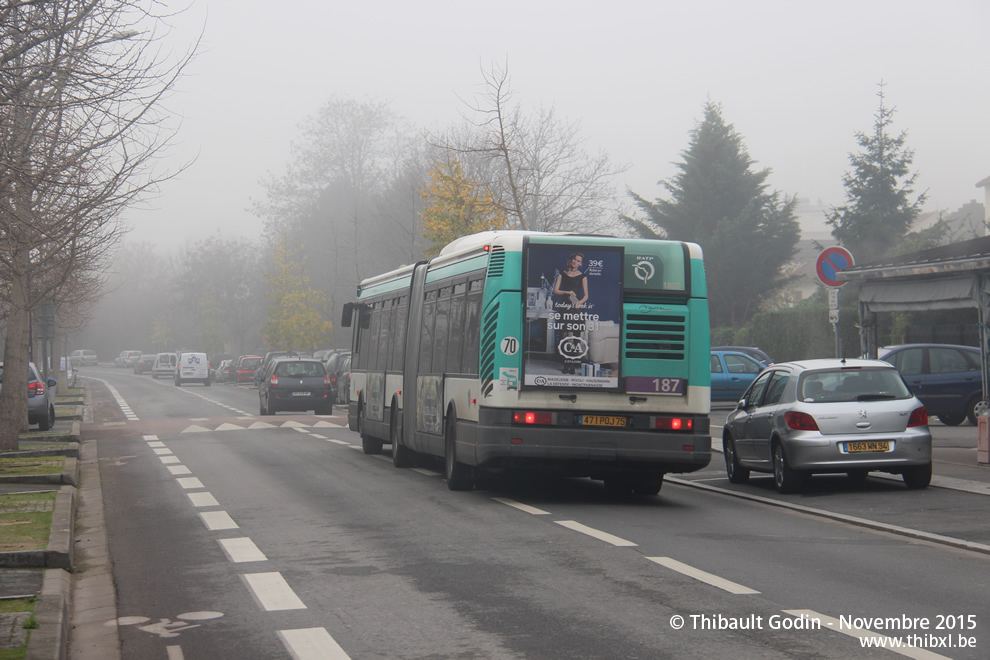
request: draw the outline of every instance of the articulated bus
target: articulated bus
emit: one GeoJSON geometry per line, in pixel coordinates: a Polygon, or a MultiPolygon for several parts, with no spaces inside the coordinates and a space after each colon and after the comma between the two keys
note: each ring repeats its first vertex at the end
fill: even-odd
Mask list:
{"type": "Polygon", "coordinates": [[[617,493],[657,494],[665,474],[698,471],[710,462],[710,341],[706,283],[700,246],[684,242],[522,231],[498,231],[467,236],[448,244],[437,257],[361,281],[356,302],[345,305],[341,325],[353,327],[348,426],[360,434],[365,453],[379,453],[390,443],[394,466],[409,467],[422,455],[443,458],[445,478],[451,490],[470,490],[481,474],[533,469],[603,480],[607,490],[617,493]]]}

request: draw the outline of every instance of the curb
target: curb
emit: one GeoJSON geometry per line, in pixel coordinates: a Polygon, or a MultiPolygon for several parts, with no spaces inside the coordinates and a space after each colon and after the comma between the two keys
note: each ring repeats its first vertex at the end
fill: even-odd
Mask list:
{"type": "Polygon", "coordinates": [[[57,493],[53,512],[48,545],[45,550],[0,552],[0,568],[32,568],[63,569],[67,572],[72,572],[74,557],[74,524],[77,500],[77,488],[73,485],[63,485],[57,493]]]}
{"type": "Polygon", "coordinates": [[[71,594],[71,580],[68,572],[60,569],[49,569],[45,571],[41,595],[36,603],[34,615],[39,627],[31,631],[24,660],[64,660],[67,656],[69,625],[69,617],[68,613],[71,594]]]}

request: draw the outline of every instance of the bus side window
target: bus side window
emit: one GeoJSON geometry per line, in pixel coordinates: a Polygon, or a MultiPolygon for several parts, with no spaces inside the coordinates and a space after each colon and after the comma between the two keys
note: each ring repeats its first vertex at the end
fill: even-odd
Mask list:
{"type": "Polygon", "coordinates": [[[393,347],[392,358],[394,366],[393,368],[400,371],[404,371],[404,345],[406,333],[405,330],[407,314],[406,297],[399,298],[399,305],[395,311],[395,331],[393,334],[393,347]]]}
{"type": "Polygon", "coordinates": [[[379,346],[378,337],[381,315],[380,302],[374,304],[374,309],[371,314],[371,321],[369,331],[367,349],[367,364],[366,368],[370,371],[378,370],[378,358],[377,360],[379,346]]]}
{"type": "Polygon", "coordinates": [[[392,315],[391,300],[384,300],[381,315],[378,345],[379,345],[379,353],[377,363],[377,369],[383,371],[389,368],[388,362],[391,343],[390,336],[390,327],[392,315]]]}
{"type": "Polygon", "coordinates": [[[429,373],[432,366],[432,358],[434,342],[434,328],[436,313],[436,306],[437,290],[426,292],[425,297],[426,301],[424,305],[423,316],[423,330],[421,340],[420,352],[419,373],[429,373]]]}
{"type": "Polygon", "coordinates": [[[462,339],[464,335],[464,315],[466,284],[462,283],[454,286],[453,297],[451,301],[450,331],[448,339],[447,368],[448,373],[463,373],[461,354],[462,339]]]}
{"type": "Polygon", "coordinates": [[[451,287],[444,287],[440,292],[440,297],[437,304],[437,313],[435,330],[432,373],[444,373],[446,369],[447,346],[449,325],[450,299],[451,287]]]}
{"type": "Polygon", "coordinates": [[[462,363],[464,373],[478,375],[479,363],[480,319],[481,315],[483,280],[470,281],[466,304],[467,317],[464,349],[462,363]]]}

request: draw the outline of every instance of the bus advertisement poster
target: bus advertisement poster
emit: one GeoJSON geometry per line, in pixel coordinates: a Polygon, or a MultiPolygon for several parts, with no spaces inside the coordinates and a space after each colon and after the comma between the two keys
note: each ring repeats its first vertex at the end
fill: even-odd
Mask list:
{"type": "Polygon", "coordinates": [[[618,390],[620,381],[620,354],[624,248],[580,245],[545,244],[529,241],[525,255],[526,275],[523,386],[530,388],[580,388],[618,390]]]}

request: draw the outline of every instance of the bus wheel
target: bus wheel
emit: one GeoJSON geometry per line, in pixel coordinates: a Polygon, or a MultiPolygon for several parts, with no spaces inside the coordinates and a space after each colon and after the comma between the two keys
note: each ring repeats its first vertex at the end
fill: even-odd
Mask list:
{"type": "Polygon", "coordinates": [[[413,455],[410,449],[401,444],[401,426],[398,417],[398,411],[394,406],[391,415],[389,434],[392,448],[392,457],[393,465],[397,468],[405,468],[412,467],[413,463],[413,455]]]}
{"type": "Polygon", "coordinates": [[[365,423],[363,409],[359,409],[358,420],[358,430],[362,443],[362,448],[364,453],[369,455],[380,454],[384,443],[379,439],[368,435],[365,430],[365,423]]]}
{"type": "Polygon", "coordinates": [[[448,419],[445,437],[445,476],[449,489],[454,491],[473,490],[473,475],[470,467],[457,461],[456,456],[456,419],[452,414],[448,419]]]}

